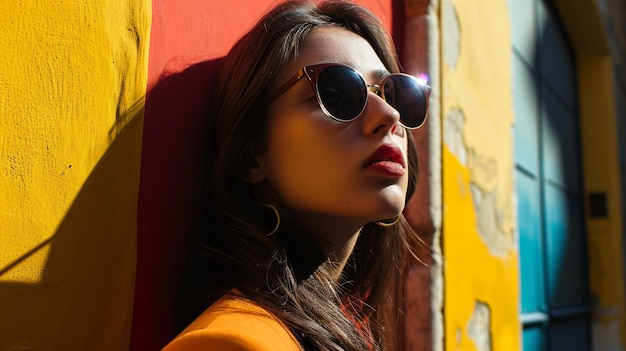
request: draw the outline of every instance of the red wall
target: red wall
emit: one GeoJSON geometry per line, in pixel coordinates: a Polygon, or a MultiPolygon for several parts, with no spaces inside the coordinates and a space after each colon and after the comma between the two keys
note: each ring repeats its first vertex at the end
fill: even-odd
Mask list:
{"type": "MultiPolygon", "coordinates": [[[[148,88],[145,111],[140,188],[138,208],[138,234],[137,272],[131,350],[158,350],[176,335],[174,295],[180,282],[179,274],[188,242],[188,238],[200,176],[205,111],[217,60],[227,52],[230,47],[257,19],[277,2],[266,0],[213,1],[199,0],[153,0],[150,46],[148,88]]],[[[394,9],[391,0],[363,0],[357,2],[367,6],[398,36],[404,19],[394,21],[394,14],[402,13],[403,3],[396,0],[394,9]]]]}

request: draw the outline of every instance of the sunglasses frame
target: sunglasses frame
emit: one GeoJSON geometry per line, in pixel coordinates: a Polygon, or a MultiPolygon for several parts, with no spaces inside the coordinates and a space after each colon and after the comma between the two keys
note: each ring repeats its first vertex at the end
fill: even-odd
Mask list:
{"type": "Polygon", "coordinates": [[[306,76],[315,94],[318,103],[324,114],[333,119],[340,122],[350,122],[355,120],[361,116],[366,107],[369,100],[369,93],[365,97],[365,102],[360,112],[354,118],[348,119],[341,119],[336,117],[328,111],[321,98],[318,88],[318,78],[322,71],[329,67],[343,67],[352,71],[358,75],[367,90],[372,91],[386,101],[385,97],[384,88],[385,82],[391,77],[395,77],[400,76],[409,78],[415,82],[417,86],[421,88],[425,96],[425,104],[426,104],[424,117],[420,125],[413,127],[408,127],[400,120],[399,122],[404,128],[413,130],[421,127],[424,123],[428,114],[428,110],[430,91],[430,86],[412,76],[405,73],[392,73],[384,77],[380,84],[367,84],[362,74],[353,68],[347,65],[338,63],[323,63],[306,66],[302,68],[277,89],[275,93],[270,96],[269,100],[270,104],[286,92],[305,76],[306,76]]]}

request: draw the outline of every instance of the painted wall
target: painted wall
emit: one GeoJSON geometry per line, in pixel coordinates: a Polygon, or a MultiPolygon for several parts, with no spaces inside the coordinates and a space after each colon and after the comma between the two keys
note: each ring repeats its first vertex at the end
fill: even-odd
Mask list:
{"type": "Polygon", "coordinates": [[[141,166],[142,171],[138,207],[138,227],[137,276],[131,350],[158,350],[178,334],[176,298],[191,231],[201,184],[205,118],[211,83],[217,70],[217,61],[259,16],[271,7],[271,1],[172,1],[154,1],[153,10],[146,107],[141,166]]]}
{"type": "Polygon", "coordinates": [[[136,213],[146,79],[151,7],[149,1],[97,0],[88,1],[4,1],[0,20],[0,198],[0,349],[73,350],[124,350],[129,343],[135,273],[136,213]]]}
{"type": "Polygon", "coordinates": [[[445,350],[518,350],[521,344],[518,317],[519,283],[517,241],[515,234],[515,218],[512,133],[513,119],[511,57],[511,36],[507,1],[475,1],[445,0],[441,2],[442,53],[441,72],[441,104],[443,120],[443,237],[445,350]]]}
{"type": "MultiPolygon", "coordinates": [[[[0,349],[82,350],[157,349],[174,336],[175,293],[184,254],[200,177],[204,115],[217,61],[259,16],[279,1],[272,0],[212,1],[189,0],[69,1],[55,2],[6,2],[0,19],[0,156],[0,349]]],[[[379,16],[396,38],[403,39],[404,1],[396,0],[358,0],[379,16]]],[[[413,215],[413,222],[420,224],[420,217],[413,215]]],[[[419,277],[411,282],[419,287],[419,277]]]]}
{"type": "MultiPolygon", "coordinates": [[[[204,117],[212,79],[219,60],[239,37],[264,13],[278,2],[253,0],[208,2],[199,0],[183,2],[168,0],[153,4],[153,12],[144,134],[141,167],[142,171],[138,211],[138,226],[137,281],[131,350],[157,349],[177,335],[175,295],[180,282],[180,273],[188,243],[187,237],[194,214],[193,208],[197,198],[201,173],[204,117]]],[[[357,2],[369,8],[385,23],[389,31],[393,31],[397,17],[392,0],[362,0],[357,2]]]]}
{"type": "MultiPolygon", "coordinates": [[[[443,233],[445,350],[519,350],[521,346],[520,326],[518,321],[519,285],[513,170],[513,151],[512,127],[514,123],[511,98],[510,43],[510,24],[506,1],[488,2],[470,2],[457,0],[443,0],[441,4],[442,58],[441,64],[443,136],[443,233]]],[[[590,216],[587,201],[585,218],[589,259],[589,286],[594,302],[592,313],[593,350],[622,350],[625,344],[624,243],[623,205],[624,189],[620,150],[624,142],[619,137],[619,127],[624,125],[623,105],[626,82],[623,69],[626,65],[626,32],[620,20],[626,5],[625,1],[578,1],[575,5],[565,0],[555,0],[555,8],[562,20],[575,51],[579,91],[584,185],[585,196],[594,192],[606,193],[608,216],[601,218],[590,216]]]]}
{"type": "Polygon", "coordinates": [[[625,275],[623,246],[625,233],[623,213],[626,186],[623,182],[624,170],[620,168],[620,147],[624,147],[624,139],[619,136],[619,127],[626,119],[624,106],[618,102],[626,100],[626,77],[623,70],[626,65],[626,26],[618,26],[626,17],[626,1],[621,0],[607,1],[582,1],[576,8],[561,0],[556,3],[572,41],[578,60],[577,72],[579,81],[581,128],[583,147],[583,172],[585,193],[606,193],[607,216],[592,216],[587,202],[586,221],[588,240],[590,290],[594,304],[592,312],[592,326],[593,350],[626,350],[626,315],[624,279],[625,275]],[[586,29],[581,31],[583,23],[586,29]]]}

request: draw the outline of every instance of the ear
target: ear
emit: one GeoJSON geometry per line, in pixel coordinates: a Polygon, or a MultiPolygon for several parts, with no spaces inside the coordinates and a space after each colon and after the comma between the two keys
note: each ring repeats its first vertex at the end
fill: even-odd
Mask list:
{"type": "Polygon", "coordinates": [[[266,177],[265,170],[263,166],[263,162],[258,158],[260,157],[256,157],[251,164],[246,170],[244,176],[244,181],[253,184],[257,184],[263,181],[266,177]]]}

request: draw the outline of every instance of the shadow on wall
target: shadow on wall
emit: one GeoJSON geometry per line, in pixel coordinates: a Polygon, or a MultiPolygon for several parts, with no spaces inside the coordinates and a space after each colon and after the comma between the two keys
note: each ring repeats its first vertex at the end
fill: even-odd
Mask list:
{"type": "MultiPolygon", "coordinates": [[[[219,70],[221,58],[194,64],[180,72],[164,75],[147,94],[138,209],[137,256],[137,268],[131,350],[158,350],[176,336],[180,329],[176,323],[178,318],[177,299],[182,278],[181,274],[197,216],[203,216],[198,211],[206,165],[204,161],[207,139],[207,118],[212,84],[219,70]]],[[[181,67],[175,62],[171,62],[173,67],[181,67]]]]}
{"type": "Polygon", "coordinates": [[[5,267],[0,267],[0,277],[26,260],[42,253],[46,246],[51,245],[40,282],[30,284],[22,282],[0,282],[0,290],[6,298],[0,301],[2,339],[0,349],[95,350],[126,350],[131,342],[131,350],[158,350],[178,333],[176,303],[181,272],[190,238],[201,192],[204,169],[203,156],[206,139],[206,119],[211,86],[219,66],[220,59],[195,64],[180,72],[164,76],[147,94],[144,113],[144,101],[139,101],[120,120],[128,122],[123,126],[115,126],[109,133],[117,136],[91,173],[53,236],[5,267]]]}
{"type": "MultiPolygon", "coordinates": [[[[137,256],[137,268],[131,350],[157,350],[163,347],[180,332],[179,290],[182,285],[183,266],[188,255],[191,236],[198,218],[204,214],[197,212],[203,189],[204,174],[207,170],[204,154],[207,141],[207,120],[212,85],[221,66],[222,58],[195,64],[182,71],[162,77],[154,87],[147,92],[138,211],[137,256]]],[[[408,333],[412,350],[428,348],[430,344],[430,300],[429,289],[420,289],[421,293],[412,293],[408,309],[411,314],[408,333]]],[[[428,203],[428,177],[423,175],[409,210],[412,224],[419,233],[427,233],[425,240],[430,246],[433,231],[427,205],[414,203],[418,201],[428,203]]],[[[429,269],[420,262],[407,266],[407,284],[412,287],[429,285],[429,269]]],[[[422,155],[427,160],[427,141],[423,132],[415,138],[422,155]]],[[[432,263],[420,244],[415,246],[421,257],[432,263]]],[[[429,168],[420,157],[420,168],[424,173],[429,168]]],[[[179,67],[178,63],[172,61],[172,66],[179,67]]]]}
{"type": "Polygon", "coordinates": [[[56,231],[50,238],[8,265],[0,268],[0,277],[31,258],[44,254],[43,250],[49,245],[48,257],[42,270],[40,282],[33,283],[0,281],[0,289],[4,298],[0,300],[0,349],[5,350],[122,350],[128,345],[131,317],[133,285],[135,264],[135,211],[139,172],[144,99],[136,102],[130,110],[118,117],[125,125],[115,126],[108,134],[116,136],[83,185],[56,231]]]}

